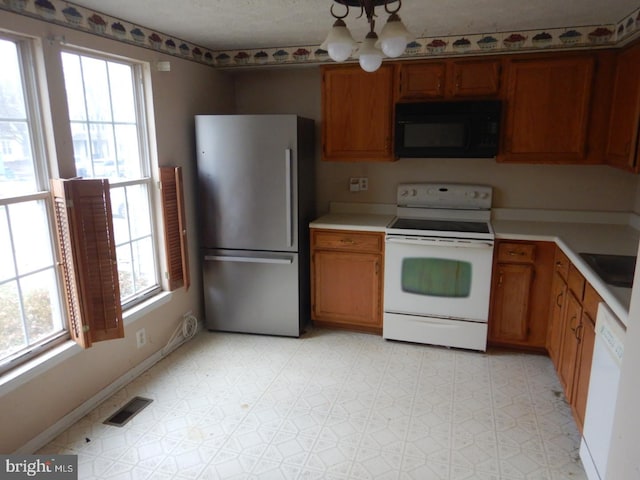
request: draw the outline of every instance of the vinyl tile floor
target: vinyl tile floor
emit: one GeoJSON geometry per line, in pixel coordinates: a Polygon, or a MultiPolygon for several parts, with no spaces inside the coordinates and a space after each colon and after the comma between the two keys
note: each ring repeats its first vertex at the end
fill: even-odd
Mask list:
{"type": "Polygon", "coordinates": [[[79,479],[415,479],[419,480],[460,479],[586,479],[578,454],[580,437],[549,357],[494,350],[482,353],[388,341],[379,336],[331,330],[314,330],[297,339],[237,334],[202,332],[113,396],[38,452],[78,454],[79,479]],[[122,427],[108,426],[102,422],[134,396],[148,397],[154,401],[122,427]]]}

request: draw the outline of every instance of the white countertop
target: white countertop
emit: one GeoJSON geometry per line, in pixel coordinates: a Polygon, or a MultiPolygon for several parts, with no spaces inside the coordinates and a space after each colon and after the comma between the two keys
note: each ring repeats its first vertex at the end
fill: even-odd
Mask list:
{"type": "MultiPolygon", "coordinates": [[[[616,287],[605,283],[588,265],[579,254],[584,252],[625,255],[637,255],[640,238],[640,231],[630,225],[634,222],[631,215],[617,213],[555,212],[497,209],[491,222],[498,239],[506,239],[555,242],[563,251],[623,323],[627,325],[631,293],[631,288],[616,287]]],[[[332,211],[311,222],[310,227],[346,230],[383,231],[395,216],[392,208],[387,205],[332,204],[332,211]]]]}
{"type": "Polygon", "coordinates": [[[310,228],[320,228],[344,230],[379,231],[384,232],[387,225],[394,219],[395,215],[371,214],[343,213],[331,213],[322,216],[310,223],[310,228]]]}

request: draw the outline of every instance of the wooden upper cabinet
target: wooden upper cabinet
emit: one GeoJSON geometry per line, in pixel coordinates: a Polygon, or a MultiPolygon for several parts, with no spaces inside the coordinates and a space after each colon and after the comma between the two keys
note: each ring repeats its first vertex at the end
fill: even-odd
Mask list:
{"type": "Polygon", "coordinates": [[[637,172],[640,166],[639,156],[640,152],[638,148],[640,112],[640,42],[632,47],[623,51],[618,55],[611,106],[611,111],[606,150],[606,160],[609,165],[637,172]]]}
{"type": "Polygon", "coordinates": [[[498,95],[500,88],[501,62],[498,60],[474,60],[470,61],[451,61],[449,70],[450,74],[451,82],[449,82],[450,94],[453,97],[467,97],[494,96],[498,95]]]}
{"type": "Polygon", "coordinates": [[[399,68],[398,95],[399,99],[416,99],[443,98],[445,94],[445,86],[446,62],[417,62],[402,64],[399,68]]]}
{"type": "Polygon", "coordinates": [[[463,97],[488,97],[495,96],[499,93],[500,85],[501,61],[497,59],[493,60],[457,60],[422,62],[409,62],[400,64],[398,71],[398,99],[402,100],[437,99],[455,99],[463,97]]]}
{"type": "Polygon", "coordinates": [[[501,161],[531,163],[586,163],[589,120],[594,78],[595,57],[591,54],[579,55],[555,55],[542,58],[509,60],[506,63],[506,106],[503,121],[503,144],[497,160],[501,161]]]}
{"type": "Polygon", "coordinates": [[[322,112],[323,160],[362,161],[394,161],[392,135],[394,65],[384,63],[377,72],[369,73],[364,71],[357,65],[333,66],[323,67],[322,112]]]}

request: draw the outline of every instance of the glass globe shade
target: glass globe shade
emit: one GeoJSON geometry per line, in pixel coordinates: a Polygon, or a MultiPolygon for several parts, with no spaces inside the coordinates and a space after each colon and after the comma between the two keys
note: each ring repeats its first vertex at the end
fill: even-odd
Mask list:
{"type": "Polygon", "coordinates": [[[384,54],[389,57],[394,58],[401,56],[404,52],[408,43],[413,39],[413,37],[403,24],[397,14],[392,14],[382,29],[380,37],[380,46],[384,54]]]}
{"type": "Polygon", "coordinates": [[[327,37],[320,47],[321,48],[327,51],[330,58],[337,62],[342,62],[348,59],[352,54],[356,44],[344,21],[337,19],[327,37]]]}
{"type": "Polygon", "coordinates": [[[370,32],[364,40],[358,52],[359,62],[362,69],[368,72],[374,72],[381,66],[383,55],[382,51],[376,47],[377,36],[374,32],[370,32]]]}

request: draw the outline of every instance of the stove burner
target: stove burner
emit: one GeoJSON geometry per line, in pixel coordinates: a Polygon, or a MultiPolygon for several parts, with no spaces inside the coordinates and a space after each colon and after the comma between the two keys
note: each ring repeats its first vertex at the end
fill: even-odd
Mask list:
{"type": "Polygon", "coordinates": [[[437,220],[425,219],[403,218],[399,218],[389,227],[392,229],[400,229],[419,230],[432,231],[455,232],[478,233],[486,234],[490,233],[488,226],[486,222],[459,221],[453,220],[437,220]]]}

